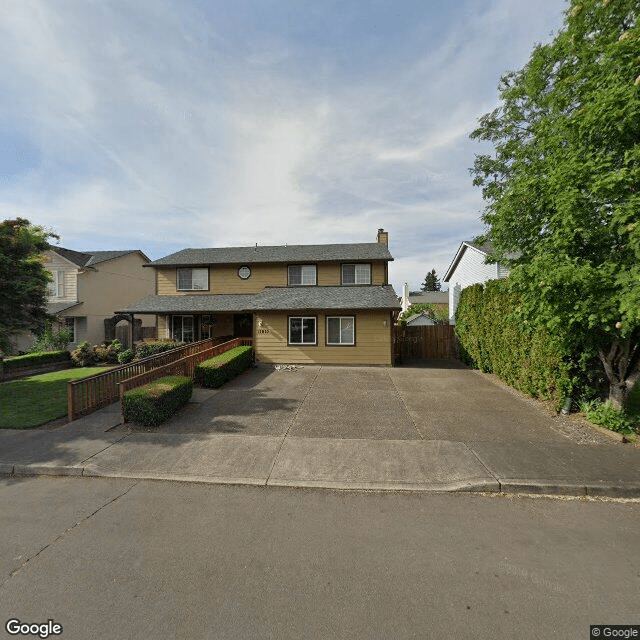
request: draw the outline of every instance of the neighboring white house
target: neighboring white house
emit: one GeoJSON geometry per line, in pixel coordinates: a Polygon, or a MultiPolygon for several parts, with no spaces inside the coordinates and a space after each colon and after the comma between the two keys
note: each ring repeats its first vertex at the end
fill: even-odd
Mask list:
{"type": "Polygon", "coordinates": [[[504,265],[496,263],[490,264],[486,263],[486,258],[493,252],[490,243],[479,245],[469,241],[462,241],[443,279],[444,282],[449,284],[449,324],[455,324],[455,315],[461,291],[465,288],[474,284],[486,282],[490,280],[507,278],[510,269],[504,265]]]}

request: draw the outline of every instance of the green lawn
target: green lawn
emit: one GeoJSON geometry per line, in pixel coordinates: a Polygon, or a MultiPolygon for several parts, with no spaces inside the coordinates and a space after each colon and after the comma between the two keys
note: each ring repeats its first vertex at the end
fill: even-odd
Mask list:
{"type": "Polygon", "coordinates": [[[86,367],[69,369],[30,377],[0,384],[0,428],[9,428],[20,429],[37,426],[51,420],[65,416],[67,412],[67,384],[69,380],[83,378],[104,371],[107,367],[86,367]]]}

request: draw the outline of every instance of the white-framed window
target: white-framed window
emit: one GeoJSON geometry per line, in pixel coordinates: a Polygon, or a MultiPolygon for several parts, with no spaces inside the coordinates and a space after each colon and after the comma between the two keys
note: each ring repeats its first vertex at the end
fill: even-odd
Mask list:
{"type": "Polygon", "coordinates": [[[65,317],[64,322],[64,329],[69,330],[70,332],[70,342],[72,343],[76,342],[76,330],[75,323],[76,317],[65,317]]]}
{"type": "Polygon", "coordinates": [[[177,290],[209,290],[209,268],[177,268],[177,290]]]}
{"type": "Polygon", "coordinates": [[[354,263],[356,264],[342,264],[342,285],[367,285],[371,284],[371,264],[354,263]]]}
{"type": "Polygon", "coordinates": [[[289,317],[288,336],[290,345],[317,345],[317,321],[316,317],[310,317],[298,316],[296,317],[289,317]]]}
{"type": "Polygon", "coordinates": [[[173,339],[179,342],[194,342],[194,320],[193,316],[187,315],[174,315],[172,318],[172,331],[171,335],[173,339]]]}
{"type": "Polygon", "coordinates": [[[317,282],[317,272],[315,263],[308,265],[290,265],[288,268],[288,282],[289,286],[314,286],[317,282]]]}
{"type": "Polygon", "coordinates": [[[326,331],[327,335],[326,340],[326,345],[355,345],[355,316],[341,316],[337,317],[326,317],[326,331]]]}
{"type": "Polygon", "coordinates": [[[53,279],[48,285],[48,292],[51,297],[60,298],[64,298],[65,293],[64,278],[64,271],[59,270],[51,272],[53,279]]]}

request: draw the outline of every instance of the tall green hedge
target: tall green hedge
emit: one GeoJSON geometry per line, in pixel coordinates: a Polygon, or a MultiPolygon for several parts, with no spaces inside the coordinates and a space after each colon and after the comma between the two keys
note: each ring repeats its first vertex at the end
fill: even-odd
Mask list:
{"type": "Polygon", "coordinates": [[[524,327],[515,320],[518,300],[509,290],[507,280],[492,280],[483,285],[477,284],[462,290],[456,313],[456,334],[460,343],[462,357],[469,365],[487,372],[493,372],[508,384],[533,396],[554,400],[559,403],[572,391],[572,369],[570,355],[562,348],[559,338],[550,335],[543,327],[524,327]]]}

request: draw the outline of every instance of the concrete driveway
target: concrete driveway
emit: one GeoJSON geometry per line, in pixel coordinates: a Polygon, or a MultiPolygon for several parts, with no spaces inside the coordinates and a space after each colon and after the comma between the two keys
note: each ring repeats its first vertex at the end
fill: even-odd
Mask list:
{"type": "Polygon", "coordinates": [[[193,400],[185,409],[155,432],[171,434],[232,434],[261,436],[385,440],[443,440],[461,442],[480,440],[566,442],[566,438],[554,429],[554,422],[522,399],[491,383],[476,373],[453,362],[441,361],[428,368],[335,367],[304,366],[291,370],[262,365],[248,371],[219,390],[196,390],[193,400]]]}

